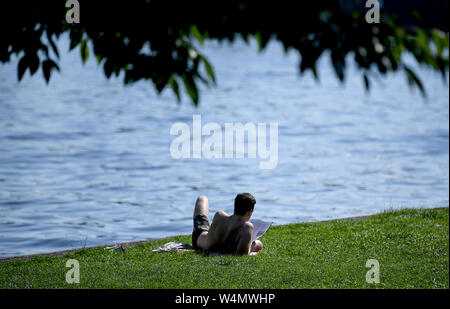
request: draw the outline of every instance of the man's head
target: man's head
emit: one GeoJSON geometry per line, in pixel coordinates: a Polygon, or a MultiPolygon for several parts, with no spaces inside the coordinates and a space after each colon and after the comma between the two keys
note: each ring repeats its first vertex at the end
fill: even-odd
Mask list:
{"type": "Polygon", "coordinates": [[[254,206],[256,202],[256,201],[253,195],[249,193],[240,193],[236,196],[234,206],[234,214],[237,215],[241,216],[246,215],[250,210],[250,213],[253,212],[254,206]]]}

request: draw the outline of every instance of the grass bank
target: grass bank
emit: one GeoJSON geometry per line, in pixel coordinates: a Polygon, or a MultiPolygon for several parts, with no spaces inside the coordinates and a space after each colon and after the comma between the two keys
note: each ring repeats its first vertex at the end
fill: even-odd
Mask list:
{"type": "Polygon", "coordinates": [[[122,252],[105,250],[101,248],[84,249],[61,257],[36,257],[30,260],[0,263],[0,288],[449,288],[449,208],[434,209],[412,209],[388,212],[354,220],[338,220],[323,222],[294,224],[272,227],[262,238],[265,247],[258,256],[206,256],[190,252],[182,253],[155,253],[151,251],[169,241],[181,241],[190,243],[190,236],[180,236],[136,245],[122,252]],[[66,284],[67,259],[78,259],[80,267],[80,284],[66,284]],[[380,269],[380,284],[366,283],[366,262],[369,258],[378,260],[380,269]]]}

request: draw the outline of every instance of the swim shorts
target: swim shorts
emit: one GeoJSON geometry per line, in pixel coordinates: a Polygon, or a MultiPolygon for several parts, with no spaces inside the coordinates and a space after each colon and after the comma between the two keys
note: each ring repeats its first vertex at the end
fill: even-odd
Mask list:
{"type": "Polygon", "coordinates": [[[210,224],[208,219],[205,215],[201,214],[198,214],[194,219],[194,226],[192,234],[192,244],[193,248],[197,250],[201,250],[202,249],[197,246],[197,240],[200,234],[204,231],[209,231],[210,224]]]}

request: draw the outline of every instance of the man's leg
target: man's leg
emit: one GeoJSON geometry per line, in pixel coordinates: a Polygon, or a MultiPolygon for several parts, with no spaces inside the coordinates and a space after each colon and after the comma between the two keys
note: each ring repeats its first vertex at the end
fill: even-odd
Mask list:
{"type": "MultiPolygon", "coordinates": [[[[210,221],[209,216],[209,202],[206,196],[199,196],[197,199],[194,211],[193,218],[195,221],[195,218],[199,215],[207,216],[208,222],[210,221]]],[[[208,233],[207,231],[203,231],[198,237],[196,243],[198,247],[203,249],[207,249],[207,239],[208,233]]]]}
{"type": "Polygon", "coordinates": [[[205,215],[208,219],[209,222],[209,202],[206,196],[199,196],[197,199],[194,211],[193,218],[200,214],[205,215]]]}

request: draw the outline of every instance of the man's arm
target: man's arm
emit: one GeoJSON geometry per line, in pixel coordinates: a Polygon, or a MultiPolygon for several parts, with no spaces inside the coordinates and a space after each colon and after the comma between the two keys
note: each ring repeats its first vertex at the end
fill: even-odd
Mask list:
{"type": "Polygon", "coordinates": [[[241,229],[241,231],[237,249],[236,254],[237,255],[245,255],[249,254],[250,251],[251,241],[253,230],[253,226],[250,222],[246,222],[241,229]]]}

